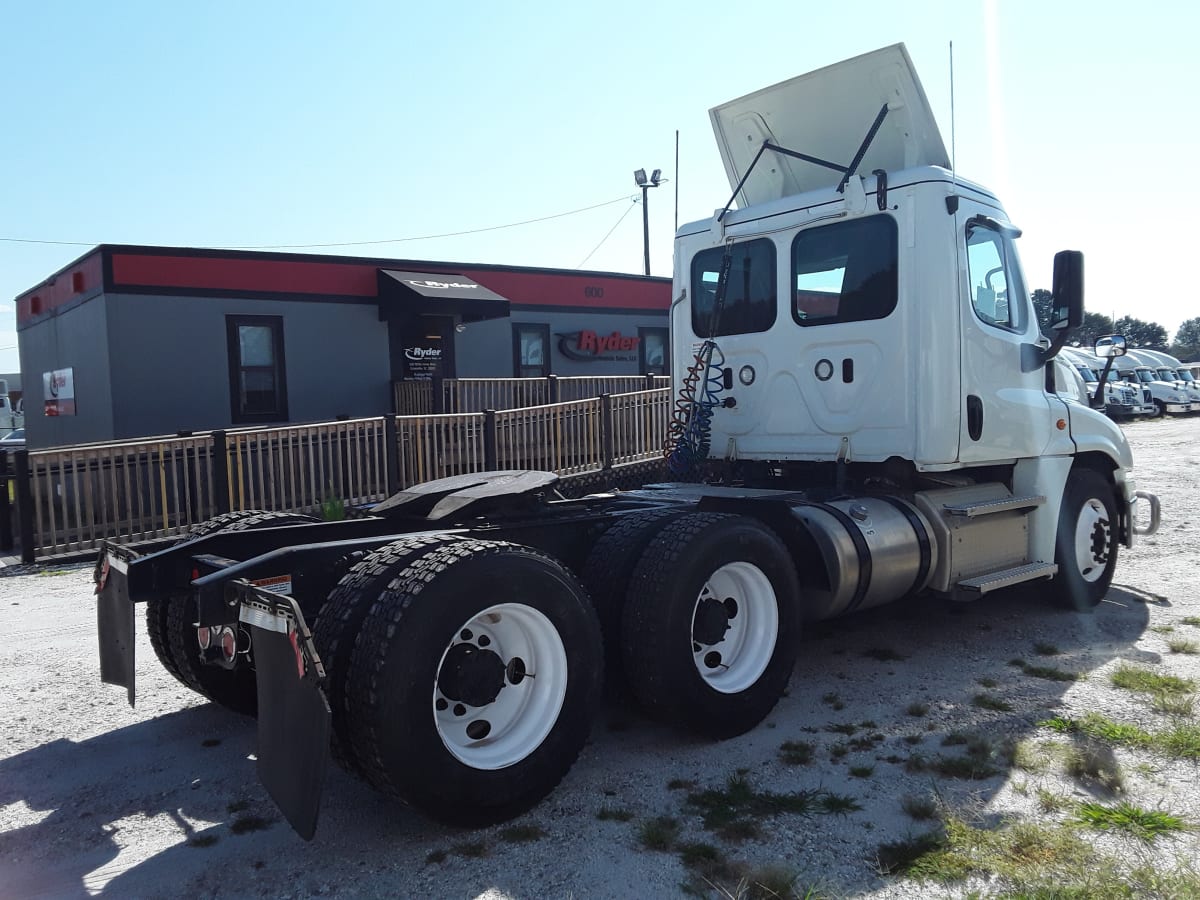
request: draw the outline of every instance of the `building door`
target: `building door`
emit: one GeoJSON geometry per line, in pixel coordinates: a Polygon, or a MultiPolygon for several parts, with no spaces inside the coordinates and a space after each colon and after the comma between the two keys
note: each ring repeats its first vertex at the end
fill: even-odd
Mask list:
{"type": "Polygon", "coordinates": [[[514,376],[519,377],[544,377],[550,375],[550,337],[548,324],[513,324],[513,344],[514,376]]]}
{"type": "Polygon", "coordinates": [[[455,378],[454,340],[455,332],[453,318],[444,316],[414,316],[405,320],[391,333],[400,335],[400,347],[393,347],[393,360],[400,363],[402,379],[427,379],[438,377],[455,378]]]}
{"type": "Polygon", "coordinates": [[[670,373],[669,329],[656,327],[639,327],[639,373],[645,375],[666,375],[670,373]]]}

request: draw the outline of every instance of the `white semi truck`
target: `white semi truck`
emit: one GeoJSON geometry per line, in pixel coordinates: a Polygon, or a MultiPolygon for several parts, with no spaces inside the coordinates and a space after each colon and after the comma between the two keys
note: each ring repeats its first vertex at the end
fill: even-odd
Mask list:
{"type": "Polygon", "coordinates": [[[1133,353],[1156,371],[1161,380],[1172,384],[1187,394],[1193,412],[1200,411],[1200,384],[1189,369],[1181,364],[1179,360],[1164,352],[1139,348],[1133,353]]]}
{"type": "MultiPolygon", "coordinates": [[[[1112,419],[1125,419],[1142,415],[1155,415],[1157,410],[1147,392],[1144,397],[1142,388],[1121,380],[1115,371],[1111,370],[1105,382],[1100,405],[1112,419]]],[[[1057,358],[1077,372],[1084,383],[1086,389],[1094,398],[1097,387],[1100,383],[1100,373],[1096,366],[1097,360],[1090,350],[1085,351],[1077,348],[1063,347],[1057,358]]],[[[1101,362],[1100,371],[1104,368],[1101,362]]]]}
{"type": "MultiPolygon", "coordinates": [[[[313,836],[328,752],[380,789],[445,822],[470,825],[503,820],[531,807],[557,784],[582,749],[606,678],[619,681],[649,714],[708,738],[730,738],[761,723],[787,687],[803,625],[928,592],[964,602],[1021,584],[1069,610],[1091,610],[1106,596],[1121,548],[1158,527],[1158,500],[1134,487],[1132,453],[1119,427],[1100,413],[1055,394],[1048,364],[1083,314],[1082,256],[1067,250],[1054,260],[1054,343],[1041,339],[1015,249],[1018,233],[994,193],[953,173],[929,106],[902,44],[841,63],[717,107],[711,116],[734,195],[724,210],[677,231],[671,325],[678,396],[665,455],[676,480],[568,501],[556,495],[552,473],[476,473],[421,485],[381,503],[366,518],[317,523],[293,514],[235,512],[211,521],[177,545],[106,546],[96,567],[102,678],[134,694],[134,610],[143,606],[154,651],[174,677],[217,702],[258,716],[260,778],[298,832],[313,836]]],[[[1118,356],[1123,340],[1114,337],[1103,351],[1118,356]]]]}
{"type": "MultiPolygon", "coordinates": [[[[1177,385],[1174,380],[1164,380],[1157,370],[1157,363],[1152,366],[1149,360],[1143,359],[1137,352],[1129,351],[1117,359],[1116,368],[1120,378],[1131,384],[1139,385],[1144,391],[1148,391],[1156,409],[1155,416],[1172,415],[1182,415],[1191,412],[1192,408],[1188,393],[1177,385]]],[[[1104,359],[1097,360],[1101,365],[1104,359]]]]}

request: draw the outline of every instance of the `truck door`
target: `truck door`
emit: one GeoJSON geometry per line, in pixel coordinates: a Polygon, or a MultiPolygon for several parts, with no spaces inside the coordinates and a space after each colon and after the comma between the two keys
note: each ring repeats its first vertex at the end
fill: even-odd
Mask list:
{"type": "Polygon", "coordinates": [[[1034,365],[1040,335],[1013,242],[1019,232],[996,219],[996,210],[963,199],[958,214],[960,259],[959,282],[961,287],[960,336],[962,403],[959,448],[960,462],[979,462],[1039,456],[1051,439],[1051,398],[1047,395],[1044,365],[1034,365]]]}

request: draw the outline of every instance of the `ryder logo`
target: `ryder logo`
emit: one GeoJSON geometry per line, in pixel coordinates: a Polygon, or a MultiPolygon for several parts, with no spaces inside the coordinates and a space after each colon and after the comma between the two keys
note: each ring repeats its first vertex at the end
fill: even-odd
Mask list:
{"type": "Polygon", "coordinates": [[[577,332],[557,334],[559,350],[567,358],[581,361],[604,360],[632,360],[636,358],[633,354],[640,342],[640,336],[627,336],[615,331],[608,335],[600,335],[594,331],[585,329],[577,332]]]}

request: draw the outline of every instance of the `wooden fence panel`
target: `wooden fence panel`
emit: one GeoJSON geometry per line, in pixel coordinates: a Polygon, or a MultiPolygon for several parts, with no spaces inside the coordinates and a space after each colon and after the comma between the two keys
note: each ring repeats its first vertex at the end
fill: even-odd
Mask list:
{"type": "Polygon", "coordinates": [[[496,414],[497,468],[502,469],[533,469],[569,474],[598,471],[603,467],[601,424],[601,399],[592,399],[531,408],[501,411],[496,414]]]}
{"type": "Polygon", "coordinates": [[[408,417],[399,417],[396,422],[398,431],[400,469],[398,484],[401,489],[426,481],[453,475],[486,470],[484,433],[485,417],[482,413],[469,413],[408,417]]]}
{"type": "Polygon", "coordinates": [[[614,395],[609,398],[612,405],[613,465],[619,465],[642,461],[662,456],[671,401],[670,387],[657,390],[614,395]]]}

